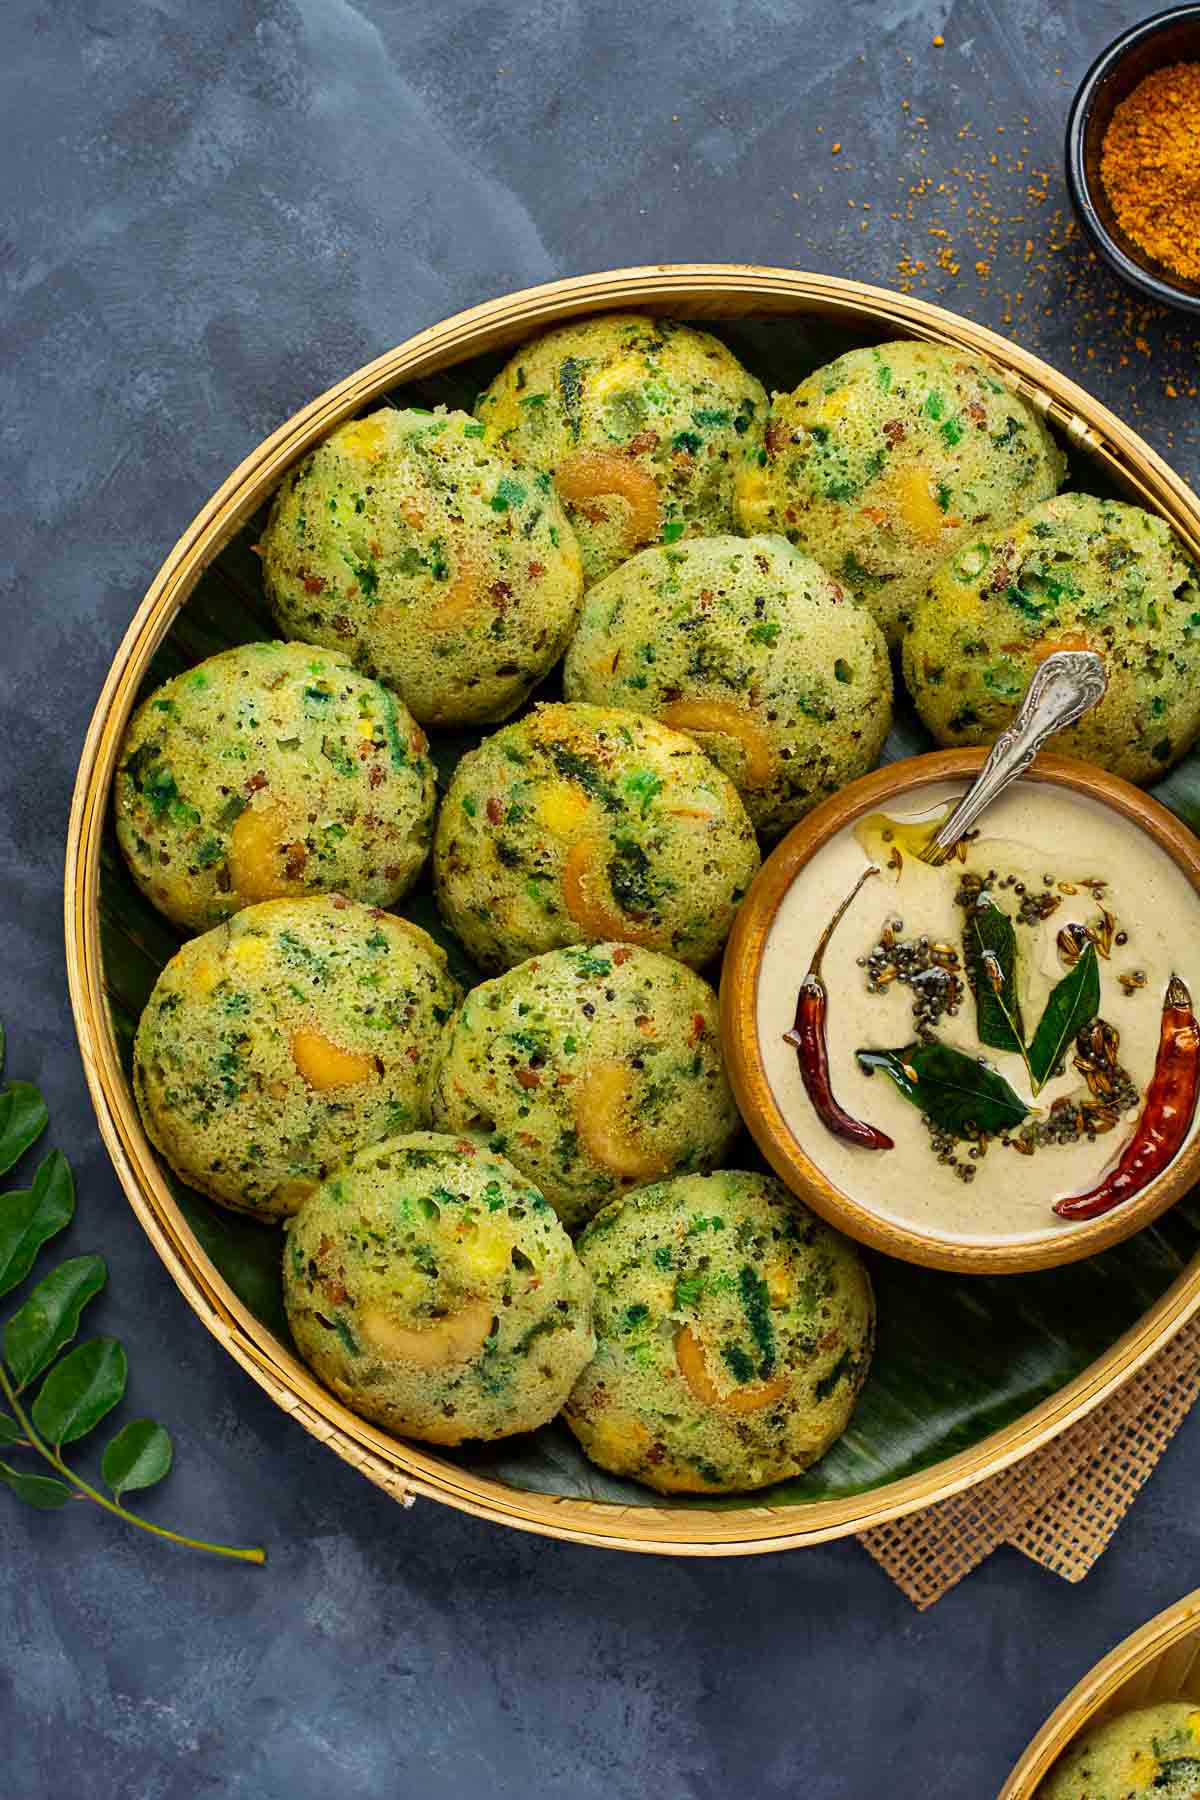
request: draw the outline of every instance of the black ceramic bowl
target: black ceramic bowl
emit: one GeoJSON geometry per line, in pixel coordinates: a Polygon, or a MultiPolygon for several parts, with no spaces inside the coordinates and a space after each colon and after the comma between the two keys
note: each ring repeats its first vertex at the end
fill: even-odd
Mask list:
{"type": "Polygon", "coordinates": [[[1187,4],[1156,14],[1122,34],[1094,62],[1077,91],[1068,118],[1066,142],[1067,179],[1073,202],[1084,228],[1099,252],[1124,281],[1161,304],[1200,314],[1200,281],[1182,279],[1144,253],[1119,226],[1105,191],[1100,171],[1102,144],[1115,108],[1148,75],[1159,68],[1182,62],[1200,62],[1200,4],[1187,4]]]}

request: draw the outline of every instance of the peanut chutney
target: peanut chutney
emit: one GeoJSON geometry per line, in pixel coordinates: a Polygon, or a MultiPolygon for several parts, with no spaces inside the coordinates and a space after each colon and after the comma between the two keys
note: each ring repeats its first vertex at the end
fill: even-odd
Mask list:
{"type": "Polygon", "coordinates": [[[1092,1188],[1130,1141],[1156,1067],[1164,1002],[1173,974],[1197,988],[1200,902],[1183,872],[1138,826],[1103,804],[1050,783],[1020,781],[988,809],[980,826],[943,867],[931,867],[915,853],[962,785],[934,782],[836,834],[799,873],[784,897],[766,940],[757,986],[757,1030],[770,1087],[806,1154],[829,1181],[884,1220],[967,1244],[1049,1236],[1079,1228],[1053,1216],[1052,1203],[1092,1188]],[[881,872],[864,883],[824,950],[822,977],[828,996],[826,1035],[830,1078],[841,1108],[892,1140],[892,1148],[865,1148],[831,1134],[816,1113],[789,1042],[799,986],[825,924],[871,863],[881,872]],[[957,1115],[940,1090],[950,1085],[963,1096],[957,1115]]]}

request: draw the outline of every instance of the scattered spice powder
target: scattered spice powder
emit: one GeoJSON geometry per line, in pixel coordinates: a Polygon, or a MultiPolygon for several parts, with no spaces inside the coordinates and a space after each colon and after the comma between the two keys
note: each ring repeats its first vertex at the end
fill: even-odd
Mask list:
{"type": "Polygon", "coordinates": [[[1200,63],[1181,63],[1151,72],[1116,108],[1102,144],[1101,177],[1121,228],[1148,255],[1184,279],[1200,279],[1200,63]]]}
{"type": "MultiPolygon", "coordinates": [[[[936,90],[944,115],[935,134],[921,109],[926,93],[898,96],[896,153],[872,190],[839,123],[816,123],[828,159],[816,183],[839,182],[858,205],[846,209],[834,233],[794,231],[804,245],[796,260],[821,267],[835,251],[843,273],[878,281],[881,267],[873,243],[879,230],[900,226],[900,243],[890,245],[891,283],[905,293],[920,292],[1002,331],[1012,340],[1068,368],[1103,400],[1127,417],[1164,454],[1194,458],[1200,445],[1200,390],[1200,340],[1193,323],[1124,286],[1087,242],[1071,213],[1061,162],[1056,116],[1051,129],[1027,115],[1005,115],[1007,130],[996,133],[997,114],[984,88],[945,89],[925,50],[919,58],[898,48],[894,59],[904,81],[936,90]],[[841,154],[828,160],[830,138],[841,143],[841,154]],[[1163,398],[1175,404],[1166,412],[1155,403],[1163,398]]],[[[1077,72],[1052,68],[1066,110],[1077,72]]],[[[796,188],[790,197],[800,204],[808,194],[796,188]]]]}

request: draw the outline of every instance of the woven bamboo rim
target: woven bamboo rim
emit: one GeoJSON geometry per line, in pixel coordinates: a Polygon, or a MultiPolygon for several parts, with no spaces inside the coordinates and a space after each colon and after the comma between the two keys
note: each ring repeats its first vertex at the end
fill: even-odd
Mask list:
{"type": "Polygon", "coordinates": [[[115,656],[84,742],[69,821],[64,886],[68,981],[83,1061],[101,1132],[131,1206],[179,1289],[216,1338],[273,1399],[323,1442],[402,1503],[428,1496],[480,1517],[546,1535],[604,1547],[680,1555],[748,1554],[809,1544],[862,1531],[952,1495],[1024,1457],[1100,1404],[1200,1307],[1200,1257],[1102,1358],[1021,1420],[931,1468],[866,1494],[789,1507],[762,1504],[727,1510],[660,1505],[630,1506],[525,1492],[465,1469],[416,1444],[399,1442],[349,1412],[270,1336],[226,1284],[194,1236],[174,1200],[144,1133],[120,1063],[106,1003],[99,935],[100,846],[120,740],[148,665],[206,565],[245,524],[290,466],[331,430],[391,388],[525,337],[564,319],[605,309],[634,308],[697,319],[758,315],[816,315],[857,328],[948,344],[988,358],[1006,380],[1077,444],[1085,445],[1140,502],[1168,519],[1195,556],[1200,557],[1200,500],[1136,434],[1074,383],[997,335],[919,299],[824,275],[740,265],[687,264],[644,267],[586,275],[527,289],[454,315],[350,375],[293,416],[243,461],[189,525],[153,580],[115,656]]]}
{"type": "Polygon", "coordinates": [[[1074,1687],[1034,1737],[1005,1784],[997,1800],[1033,1800],[1041,1781],[1086,1728],[1120,1712],[1150,1704],[1184,1698],[1200,1701],[1200,1590],[1193,1591],[1121,1642],[1074,1687]]]}

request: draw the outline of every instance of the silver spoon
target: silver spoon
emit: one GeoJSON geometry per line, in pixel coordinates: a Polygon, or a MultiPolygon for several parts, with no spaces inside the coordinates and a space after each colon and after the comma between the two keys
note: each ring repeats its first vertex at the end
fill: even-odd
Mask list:
{"type": "Polygon", "coordinates": [[[1046,739],[1077,720],[1105,695],[1107,681],[1102,660],[1094,651],[1059,651],[1046,658],[1034,673],[1013,723],[1000,734],[971,787],[922,852],[922,860],[935,866],[944,862],[958,840],[969,830],[982,811],[1028,768],[1046,739]]]}

